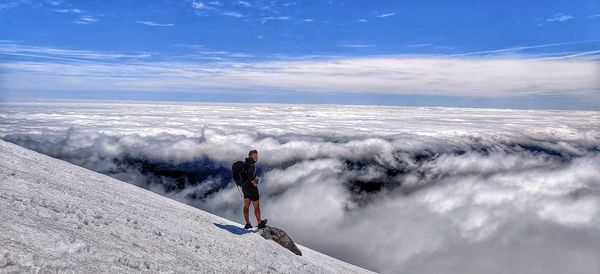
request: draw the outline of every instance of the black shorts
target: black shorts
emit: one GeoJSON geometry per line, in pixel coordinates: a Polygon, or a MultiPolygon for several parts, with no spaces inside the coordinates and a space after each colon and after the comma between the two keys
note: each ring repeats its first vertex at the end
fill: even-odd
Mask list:
{"type": "Polygon", "coordinates": [[[253,186],[250,182],[242,187],[242,190],[244,199],[248,198],[249,199],[252,201],[258,201],[259,199],[259,195],[258,188],[253,186]]]}

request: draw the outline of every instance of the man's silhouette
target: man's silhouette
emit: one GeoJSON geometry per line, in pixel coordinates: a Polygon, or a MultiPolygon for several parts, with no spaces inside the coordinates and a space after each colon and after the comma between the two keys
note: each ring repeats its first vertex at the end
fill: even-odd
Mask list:
{"type": "Polygon", "coordinates": [[[262,220],[261,218],[259,198],[258,185],[258,180],[255,173],[255,164],[258,159],[258,152],[255,150],[251,150],[248,154],[249,157],[245,159],[245,171],[244,181],[242,185],[242,190],[244,199],[243,206],[243,212],[246,224],[244,228],[248,229],[252,228],[249,218],[249,208],[251,201],[253,206],[256,219],[258,224],[257,228],[265,228],[267,220],[262,220]]]}

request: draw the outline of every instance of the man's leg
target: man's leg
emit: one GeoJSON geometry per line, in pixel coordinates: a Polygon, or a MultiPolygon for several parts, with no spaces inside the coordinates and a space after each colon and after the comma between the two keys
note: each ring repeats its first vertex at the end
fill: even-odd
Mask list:
{"type": "Polygon", "coordinates": [[[246,224],[250,224],[249,216],[249,212],[250,200],[249,198],[245,198],[243,204],[243,213],[246,224]]]}
{"type": "Polygon", "coordinates": [[[258,223],[260,224],[262,222],[260,210],[259,200],[255,200],[257,201],[252,201],[252,204],[254,209],[254,213],[256,217],[258,223]]]}

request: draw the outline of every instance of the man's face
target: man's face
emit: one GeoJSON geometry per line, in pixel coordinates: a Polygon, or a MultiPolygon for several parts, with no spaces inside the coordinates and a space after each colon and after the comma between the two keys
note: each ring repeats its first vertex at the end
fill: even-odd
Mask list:
{"type": "Polygon", "coordinates": [[[259,160],[258,159],[258,153],[253,153],[251,156],[251,158],[255,161],[259,160]]]}

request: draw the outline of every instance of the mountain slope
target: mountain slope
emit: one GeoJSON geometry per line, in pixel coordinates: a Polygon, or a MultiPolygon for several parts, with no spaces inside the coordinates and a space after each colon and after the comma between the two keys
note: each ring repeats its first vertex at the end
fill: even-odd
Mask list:
{"type": "Polygon", "coordinates": [[[125,272],[146,271],[150,272],[273,273],[368,273],[368,271],[301,246],[302,257],[295,255],[274,242],[266,240],[256,233],[244,231],[238,224],[140,188],[65,162],[31,151],[10,143],[0,140],[0,237],[0,272],[25,271],[125,272]]]}

